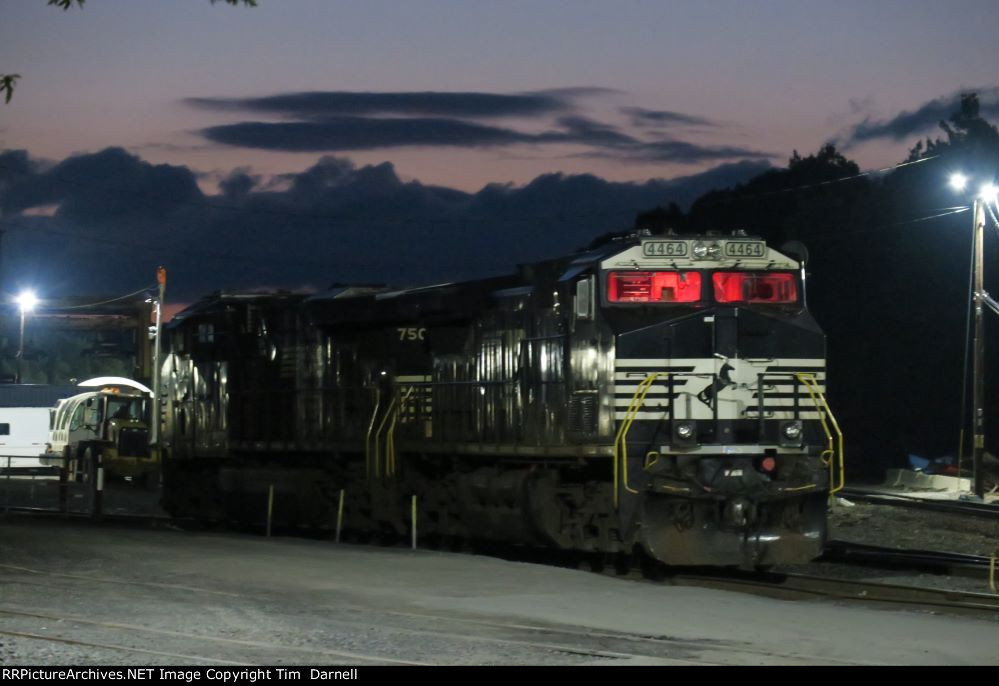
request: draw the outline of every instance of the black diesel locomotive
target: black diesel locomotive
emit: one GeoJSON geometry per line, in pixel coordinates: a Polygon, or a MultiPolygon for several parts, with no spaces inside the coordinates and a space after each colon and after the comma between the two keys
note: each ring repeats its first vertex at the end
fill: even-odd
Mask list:
{"type": "Polygon", "coordinates": [[[405,535],[415,512],[421,537],[490,539],[584,551],[630,553],[639,545],[654,558],[676,565],[756,565],[809,560],[820,553],[826,534],[826,501],[841,469],[841,446],[825,398],[825,338],[806,308],[803,264],[750,237],[709,235],[618,238],[588,252],[527,266],[506,277],[406,290],[345,286],[314,296],[291,294],[216,294],[183,311],[170,325],[171,352],[164,365],[165,504],[176,514],[261,520],[271,491],[275,517],[296,525],[331,526],[341,517],[345,529],[405,535]]]}

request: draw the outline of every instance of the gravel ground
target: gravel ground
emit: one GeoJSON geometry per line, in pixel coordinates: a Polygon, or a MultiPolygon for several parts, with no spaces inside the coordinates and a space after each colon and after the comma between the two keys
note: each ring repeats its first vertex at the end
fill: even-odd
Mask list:
{"type": "MultiPolygon", "coordinates": [[[[988,557],[999,552],[999,520],[921,510],[905,507],[856,502],[848,504],[838,501],[830,511],[830,539],[854,543],[906,550],[950,552],[988,557]]],[[[889,569],[850,564],[816,562],[808,565],[781,566],[778,571],[817,575],[901,585],[934,588],[976,593],[991,593],[987,581],[973,576],[957,576],[900,569],[889,569]]]]}
{"type": "MultiPolygon", "coordinates": [[[[560,630],[541,635],[551,646],[539,645],[539,634],[474,623],[505,617],[507,606],[465,606],[460,599],[488,595],[497,585],[492,569],[456,596],[460,606],[430,620],[385,612],[360,582],[369,575],[361,566],[343,585],[334,584],[336,603],[321,602],[282,579],[247,595],[240,576],[215,578],[208,590],[196,560],[185,558],[181,562],[195,567],[180,571],[172,558],[161,569],[138,563],[134,546],[156,557],[216,539],[254,552],[249,558],[226,558],[228,571],[281,565],[281,559],[270,559],[274,542],[248,536],[138,530],[52,522],[27,522],[17,517],[0,529],[0,664],[238,664],[361,664],[403,662],[458,664],[528,663],[532,664],[738,662],[748,663],[838,661],[835,650],[801,658],[809,651],[726,642],[723,650],[701,639],[651,644],[633,641],[636,628],[626,621],[614,626],[611,637],[578,636],[579,628],[593,630],[586,618],[575,615],[567,626],[558,610],[535,618],[560,630]],[[53,548],[35,544],[50,538],[48,528],[64,541],[53,548]],[[78,545],[92,536],[98,542],[95,550],[78,545]],[[123,583],[92,583],[109,575],[123,583]],[[230,603],[204,603],[208,600],[238,598],[230,603]],[[8,536],[11,525],[23,535],[8,536]]],[[[830,539],[902,549],[934,550],[988,556],[999,550],[999,521],[894,506],[839,502],[830,510],[830,539]]],[[[777,568],[781,571],[982,593],[990,592],[983,579],[831,563],[777,568]]],[[[157,514],[156,494],[122,486],[107,493],[108,512],[157,514]]],[[[442,582],[466,584],[471,573],[464,567],[480,567],[486,559],[463,555],[442,574],[442,582]]],[[[13,502],[50,495],[50,484],[23,482],[5,490],[13,502]]],[[[390,564],[406,564],[415,558],[395,549],[334,547],[379,562],[385,554],[396,556],[390,564]]],[[[404,566],[390,582],[407,605],[414,599],[406,584],[421,585],[422,579],[407,579],[404,566]]],[[[283,545],[311,547],[322,557],[332,549],[321,542],[285,539],[283,545]]],[[[622,579],[604,579],[613,585],[600,592],[632,599],[622,579]]],[[[532,566],[492,559],[486,565],[513,565],[512,580],[532,566]]],[[[86,495],[78,492],[73,502],[84,508],[86,495]]],[[[559,568],[550,575],[573,573],[559,568]]]]}
{"type": "Polygon", "coordinates": [[[994,622],[821,602],[792,602],[708,589],[640,583],[579,571],[472,555],[331,544],[323,541],[110,526],[11,517],[0,521],[0,654],[4,664],[460,664],[938,664],[999,663],[995,645],[999,632],[994,622]]]}
{"type": "Polygon", "coordinates": [[[899,506],[878,505],[858,502],[850,506],[835,504],[830,513],[830,538],[838,540],[902,549],[943,551],[974,555],[989,556],[999,553],[999,520],[956,514],[921,510],[899,506]]]}

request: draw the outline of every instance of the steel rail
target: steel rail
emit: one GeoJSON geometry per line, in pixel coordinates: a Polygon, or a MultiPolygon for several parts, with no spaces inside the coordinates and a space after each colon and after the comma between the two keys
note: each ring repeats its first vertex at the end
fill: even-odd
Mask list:
{"type": "Polygon", "coordinates": [[[988,518],[999,519],[999,504],[992,504],[963,501],[954,501],[932,500],[897,494],[891,494],[853,487],[846,487],[837,494],[847,499],[876,504],[959,514],[970,515],[988,518]]]}
{"type": "Polygon", "coordinates": [[[830,558],[836,561],[850,561],[850,558],[870,561],[948,567],[974,567],[987,568],[990,563],[990,556],[973,555],[947,551],[938,551],[915,549],[899,549],[837,540],[833,540],[826,543],[826,552],[822,559],[830,558]]]}
{"type": "Polygon", "coordinates": [[[672,583],[705,587],[723,590],[755,590],[758,594],[794,600],[820,597],[844,601],[927,609],[995,618],[999,618],[999,595],[879,583],[802,574],[780,573],[729,575],[679,573],[668,578],[672,583]]]}
{"type": "MultiPolygon", "coordinates": [[[[161,524],[175,524],[192,523],[196,520],[172,517],[168,515],[154,515],[119,513],[101,513],[100,521],[104,523],[161,524]]],[[[70,520],[93,521],[93,515],[88,511],[65,511],[53,508],[22,506],[10,506],[1,514],[8,513],[15,515],[25,515],[60,518],[70,520]]]]}

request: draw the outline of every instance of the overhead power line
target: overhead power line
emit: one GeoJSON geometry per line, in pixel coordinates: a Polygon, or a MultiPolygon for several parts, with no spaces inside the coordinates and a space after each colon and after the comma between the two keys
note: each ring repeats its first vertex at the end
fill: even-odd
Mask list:
{"type": "Polygon", "coordinates": [[[148,293],[156,289],[157,284],[153,283],[136,291],[120,296],[97,302],[68,306],[61,306],[55,309],[64,310],[85,309],[100,306],[127,299],[144,293],[148,293]]]}
{"type": "Polygon", "coordinates": [[[831,185],[875,175],[886,173],[902,168],[924,163],[939,158],[940,154],[908,162],[901,163],[876,169],[867,170],[850,175],[818,182],[796,185],[774,190],[740,194],[725,198],[720,198],[709,204],[719,204],[723,202],[732,202],[806,190],[831,185]]]}

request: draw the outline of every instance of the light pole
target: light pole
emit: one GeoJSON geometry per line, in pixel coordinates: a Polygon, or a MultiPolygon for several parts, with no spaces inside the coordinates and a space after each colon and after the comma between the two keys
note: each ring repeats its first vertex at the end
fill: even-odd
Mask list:
{"type": "Polygon", "coordinates": [[[974,312],[973,374],[973,453],[974,494],[981,498],[984,493],[982,466],[984,447],[984,350],[985,346],[983,300],[984,296],[983,273],[984,264],[983,260],[984,216],[984,199],[976,196],[974,204],[974,235],[974,290],[973,294],[974,312]]]}
{"type": "MultiPolygon", "coordinates": [[[[988,296],[984,287],[984,232],[986,203],[995,201],[997,194],[997,187],[989,182],[982,187],[974,199],[973,214],[973,277],[972,300],[974,323],[972,366],[972,406],[973,418],[972,425],[973,489],[975,496],[984,497],[984,484],[983,461],[985,446],[985,411],[984,404],[985,386],[984,382],[985,360],[984,306],[988,296]]],[[[954,174],[951,178],[951,186],[957,190],[963,190],[969,181],[963,174],[954,174]]]]}
{"type": "Polygon", "coordinates": [[[17,363],[16,384],[22,383],[22,376],[24,345],[25,319],[26,313],[31,312],[37,303],[37,296],[31,291],[24,291],[17,297],[20,313],[20,338],[19,347],[17,355],[17,363]]]}

